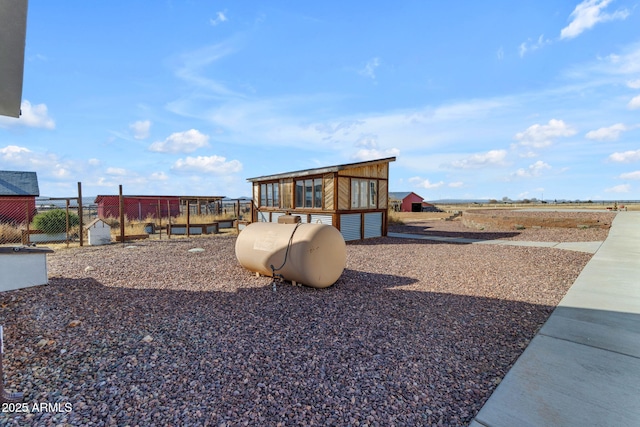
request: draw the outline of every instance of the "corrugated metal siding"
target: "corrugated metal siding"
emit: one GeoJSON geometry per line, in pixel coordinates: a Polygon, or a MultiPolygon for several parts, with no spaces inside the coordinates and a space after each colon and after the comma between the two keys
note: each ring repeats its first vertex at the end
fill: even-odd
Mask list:
{"type": "Polygon", "coordinates": [[[382,234],[382,212],[373,212],[371,213],[365,213],[364,218],[364,238],[380,237],[382,234]]]}
{"type": "Polygon", "coordinates": [[[332,220],[332,216],[330,215],[320,215],[316,214],[316,215],[312,214],[311,217],[311,223],[318,223],[330,225],[333,225],[332,220]]]}
{"type": "Polygon", "coordinates": [[[345,241],[356,240],[360,240],[361,238],[360,232],[361,226],[361,214],[344,214],[340,216],[340,230],[342,234],[345,241]]]}

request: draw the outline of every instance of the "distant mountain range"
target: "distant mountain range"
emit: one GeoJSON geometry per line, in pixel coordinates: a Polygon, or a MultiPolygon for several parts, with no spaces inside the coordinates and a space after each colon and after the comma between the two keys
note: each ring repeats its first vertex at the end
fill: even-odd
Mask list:
{"type": "MultiPolygon", "coordinates": [[[[584,200],[574,200],[558,199],[550,200],[546,199],[542,202],[551,204],[554,203],[588,203],[590,202],[596,204],[611,204],[615,202],[620,203],[640,203],[640,200],[594,200],[590,201],[584,200]]],[[[437,200],[430,200],[427,202],[434,204],[473,204],[471,203],[485,204],[489,204],[489,199],[439,199],[437,200]]],[[[512,203],[523,204],[523,201],[519,200],[511,200],[504,203],[512,203]]],[[[530,204],[540,203],[540,200],[530,202],[530,204]]],[[[502,200],[497,200],[497,203],[502,203],[502,200]]]]}

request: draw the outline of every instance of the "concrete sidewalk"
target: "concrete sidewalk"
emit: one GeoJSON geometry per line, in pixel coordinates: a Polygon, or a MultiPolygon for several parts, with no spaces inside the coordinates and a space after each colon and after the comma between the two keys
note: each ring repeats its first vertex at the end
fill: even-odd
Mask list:
{"type": "Polygon", "coordinates": [[[454,237],[436,236],[419,234],[399,233],[388,232],[388,237],[403,238],[437,241],[452,243],[469,244],[490,244],[516,246],[541,247],[547,247],[568,250],[590,253],[594,253],[601,247],[602,241],[588,242],[545,242],[525,241],[503,240],[496,239],[490,240],[474,239],[468,238],[454,237]]]}
{"type": "Polygon", "coordinates": [[[583,270],[566,295],[471,423],[470,427],[553,426],[640,426],[640,212],[619,212],[613,222],[608,237],[583,270]]]}

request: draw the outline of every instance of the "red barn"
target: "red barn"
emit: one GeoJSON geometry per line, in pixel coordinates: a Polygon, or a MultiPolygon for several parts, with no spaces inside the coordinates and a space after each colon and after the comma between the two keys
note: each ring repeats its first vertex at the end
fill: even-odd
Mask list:
{"type": "Polygon", "coordinates": [[[391,207],[396,211],[403,212],[421,212],[422,208],[423,198],[415,193],[411,192],[389,192],[389,199],[391,207]]]}
{"type": "MultiPolygon", "coordinates": [[[[158,211],[161,217],[176,216],[180,215],[180,196],[141,196],[127,195],[123,196],[124,208],[124,214],[130,220],[143,220],[149,217],[158,218],[158,211]]],[[[94,201],[97,205],[97,209],[98,217],[103,219],[111,217],[115,218],[119,218],[119,195],[98,195],[94,201]]]]}
{"type": "Polygon", "coordinates": [[[39,194],[39,190],[36,172],[4,171],[0,171],[0,223],[30,223],[33,218],[37,213],[35,199],[39,194]]]}

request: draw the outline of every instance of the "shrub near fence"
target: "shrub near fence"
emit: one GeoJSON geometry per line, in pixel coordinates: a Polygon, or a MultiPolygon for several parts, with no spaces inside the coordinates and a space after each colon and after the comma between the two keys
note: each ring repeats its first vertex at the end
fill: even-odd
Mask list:
{"type": "Polygon", "coordinates": [[[78,215],[78,206],[70,207],[67,215],[67,209],[50,203],[45,199],[36,201],[34,197],[18,200],[11,198],[0,197],[0,245],[15,245],[50,242],[66,242],[79,239],[80,219],[78,215]]]}

